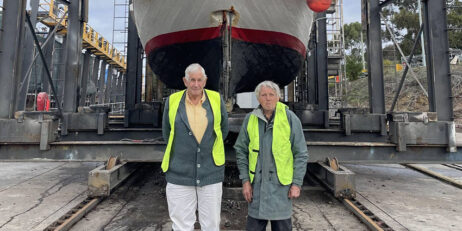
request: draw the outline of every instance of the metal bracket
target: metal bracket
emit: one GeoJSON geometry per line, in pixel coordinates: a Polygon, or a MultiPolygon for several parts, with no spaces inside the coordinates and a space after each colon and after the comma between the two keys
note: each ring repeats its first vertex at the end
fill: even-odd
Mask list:
{"type": "Polygon", "coordinates": [[[104,130],[106,123],[107,114],[105,113],[98,113],[97,122],[97,133],[98,135],[102,135],[104,134],[104,130]]]}
{"type": "Polygon", "coordinates": [[[101,109],[88,108],[84,108],[82,112],[74,113],[65,113],[62,128],[62,135],[67,135],[68,131],[67,130],[76,131],[82,130],[91,131],[97,131],[97,134],[101,135],[104,134],[104,130],[107,126],[107,120],[108,113],[106,112],[110,109],[105,110],[101,109]],[[63,134],[65,129],[66,130],[65,134],[63,134]],[[90,111],[84,111],[88,109],[90,111]]]}
{"type": "Polygon", "coordinates": [[[322,126],[325,128],[329,128],[329,111],[327,110],[317,110],[303,109],[299,109],[295,108],[294,111],[296,115],[300,118],[302,124],[305,125],[313,125],[322,126]]]}
{"type": "Polygon", "coordinates": [[[0,142],[9,143],[33,143],[37,144],[40,143],[40,150],[49,150],[49,142],[56,141],[57,137],[55,135],[55,131],[56,133],[59,121],[52,114],[48,113],[37,113],[27,113],[17,114],[17,119],[8,119],[0,120],[0,142]]]}
{"type": "Polygon", "coordinates": [[[154,127],[161,127],[162,113],[161,107],[162,107],[160,102],[152,102],[148,103],[136,104],[134,109],[126,109],[125,113],[124,122],[124,127],[128,127],[131,125],[150,125],[154,127]]]}
{"type": "Polygon", "coordinates": [[[404,117],[400,116],[395,118],[395,115],[393,121],[390,121],[390,142],[397,144],[396,151],[402,152],[407,150],[407,145],[447,145],[447,152],[457,152],[455,124],[454,122],[440,121],[429,121],[427,117],[422,117],[420,122],[408,117],[404,117]]]}
{"type": "Polygon", "coordinates": [[[315,176],[324,185],[333,193],[335,197],[342,198],[355,198],[356,194],[354,173],[349,170],[343,166],[337,164],[339,170],[335,170],[327,164],[322,162],[317,163],[309,163],[307,170],[315,176]]]}
{"type": "Polygon", "coordinates": [[[63,136],[67,136],[68,134],[68,129],[69,125],[68,127],[69,121],[69,115],[68,113],[64,113],[63,116],[61,126],[61,135],[63,136]]]}
{"type": "Polygon", "coordinates": [[[343,118],[344,124],[345,135],[349,136],[350,135],[352,134],[351,129],[351,118],[350,114],[345,114],[343,118]]]}
{"type": "Polygon", "coordinates": [[[49,141],[48,143],[50,136],[50,127],[51,121],[42,121],[41,124],[41,128],[40,145],[40,151],[49,150],[50,148],[49,141]]]}
{"type": "Polygon", "coordinates": [[[341,120],[342,126],[347,136],[352,135],[352,131],[359,132],[379,132],[383,136],[387,136],[387,131],[386,114],[360,114],[345,112],[341,111],[341,120]]]}
{"type": "Polygon", "coordinates": [[[452,121],[447,123],[448,141],[448,152],[457,152],[456,137],[456,132],[455,125],[454,121],[452,121]]]}
{"type": "Polygon", "coordinates": [[[123,164],[119,164],[108,170],[106,170],[106,165],[100,166],[93,170],[89,172],[88,185],[89,196],[109,196],[112,190],[119,185],[133,173],[137,168],[137,163],[125,163],[123,164]]]}
{"type": "Polygon", "coordinates": [[[396,128],[397,144],[397,151],[402,152],[406,151],[406,143],[405,136],[403,131],[405,130],[406,123],[398,123],[396,128]]]}

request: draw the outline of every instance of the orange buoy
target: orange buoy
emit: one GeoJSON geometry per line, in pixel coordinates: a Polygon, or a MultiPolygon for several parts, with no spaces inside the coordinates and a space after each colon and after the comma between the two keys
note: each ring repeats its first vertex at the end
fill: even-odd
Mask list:
{"type": "Polygon", "coordinates": [[[332,2],[332,0],[307,0],[307,3],[310,9],[316,12],[322,12],[328,9],[330,6],[332,2]]]}

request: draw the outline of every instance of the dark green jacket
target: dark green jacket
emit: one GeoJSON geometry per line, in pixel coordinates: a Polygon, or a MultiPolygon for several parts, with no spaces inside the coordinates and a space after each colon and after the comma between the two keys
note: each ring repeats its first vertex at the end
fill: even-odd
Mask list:
{"type": "MultiPolygon", "coordinates": [[[[251,113],[258,117],[260,144],[260,148],[257,163],[255,177],[252,184],[253,190],[253,198],[248,207],[248,215],[256,219],[273,220],[281,220],[290,218],[292,214],[292,202],[288,197],[288,193],[290,185],[285,186],[281,184],[278,179],[274,158],[271,150],[273,137],[273,122],[274,114],[270,121],[267,121],[259,107],[245,117],[238,137],[234,146],[236,153],[236,159],[240,174],[240,178],[244,182],[249,180],[248,166],[249,166],[248,154],[249,136],[247,132],[247,126],[249,119],[251,113]]],[[[292,151],[294,158],[294,163],[293,184],[302,186],[303,180],[306,170],[308,155],[307,147],[300,120],[293,112],[287,109],[286,111],[289,124],[291,128],[290,140],[292,145],[292,151]]]]}
{"type": "MultiPolygon", "coordinates": [[[[169,169],[166,173],[166,178],[167,182],[180,185],[191,186],[203,186],[212,184],[222,182],[224,178],[224,166],[216,166],[213,160],[212,152],[213,146],[216,136],[213,130],[213,115],[208,96],[202,105],[206,110],[206,114],[208,121],[207,127],[200,144],[197,141],[191,131],[186,112],[185,103],[185,98],[186,94],[184,94],[181,100],[175,120],[175,135],[172,146],[169,169]]],[[[164,140],[167,141],[170,133],[170,127],[168,115],[169,103],[167,99],[163,115],[163,124],[162,131],[164,140]]],[[[221,101],[221,110],[222,118],[221,127],[224,140],[228,133],[228,118],[226,108],[222,99],[221,101]]]]}

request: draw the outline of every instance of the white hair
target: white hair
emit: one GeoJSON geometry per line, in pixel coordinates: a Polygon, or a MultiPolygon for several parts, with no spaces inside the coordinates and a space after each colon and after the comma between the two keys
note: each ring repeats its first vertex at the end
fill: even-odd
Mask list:
{"type": "Polygon", "coordinates": [[[197,63],[192,63],[194,64],[190,64],[185,70],[185,76],[186,80],[190,81],[189,74],[190,73],[196,71],[198,71],[199,70],[204,77],[207,78],[207,76],[206,76],[204,68],[199,64],[197,63]]]}
{"type": "Polygon", "coordinates": [[[261,89],[263,86],[266,87],[273,89],[276,93],[279,99],[280,97],[281,99],[281,95],[279,86],[275,83],[271,81],[264,81],[260,83],[259,83],[255,89],[255,93],[258,98],[261,90],[261,89]]]}

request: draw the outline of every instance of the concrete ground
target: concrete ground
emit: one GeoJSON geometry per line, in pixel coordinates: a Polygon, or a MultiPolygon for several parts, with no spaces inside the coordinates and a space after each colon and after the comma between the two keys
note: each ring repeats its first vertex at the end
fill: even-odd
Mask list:
{"type": "MultiPolygon", "coordinates": [[[[389,225],[396,230],[462,230],[462,190],[458,188],[440,181],[424,174],[400,165],[344,165],[349,169],[356,173],[357,199],[389,225]]],[[[421,164],[421,166],[457,180],[462,183],[462,171],[456,170],[442,165],[432,164],[421,164]]]]}
{"type": "MultiPolygon", "coordinates": [[[[423,174],[399,165],[345,165],[356,174],[357,199],[396,230],[460,230],[462,226],[461,203],[462,205],[461,189],[446,184],[423,174]]],[[[88,172],[97,166],[97,163],[54,162],[48,163],[1,162],[0,167],[0,225],[0,230],[42,230],[86,197],[87,181],[88,172]]],[[[171,223],[169,219],[165,197],[164,180],[159,174],[158,166],[150,166],[140,170],[108,198],[101,203],[72,228],[72,230],[171,230],[171,223]]],[[[365,226],[337,200],[328,193],[316,186],[305,189],[302,196],[294,202],[294,213],[293,220],[294,230],[368,230],[365,226]]],[[[238,200],[224,199],[222,205],[222,230],[242,230],[245,225],[246,203],[238,200]]],[[[427,168],[458,180],[462,182],[462,172],[440,165],[421,165],[427,168]]]]}
{"type": "Polygon", "coordinates": [[[96,163],[57,162],[47,163],[7,162],[0,162],[0,230],[10,231],[17,230],[42,230],[77,204],[84,200],[86,196],[88,172],[96,167],[96,163]]]}

